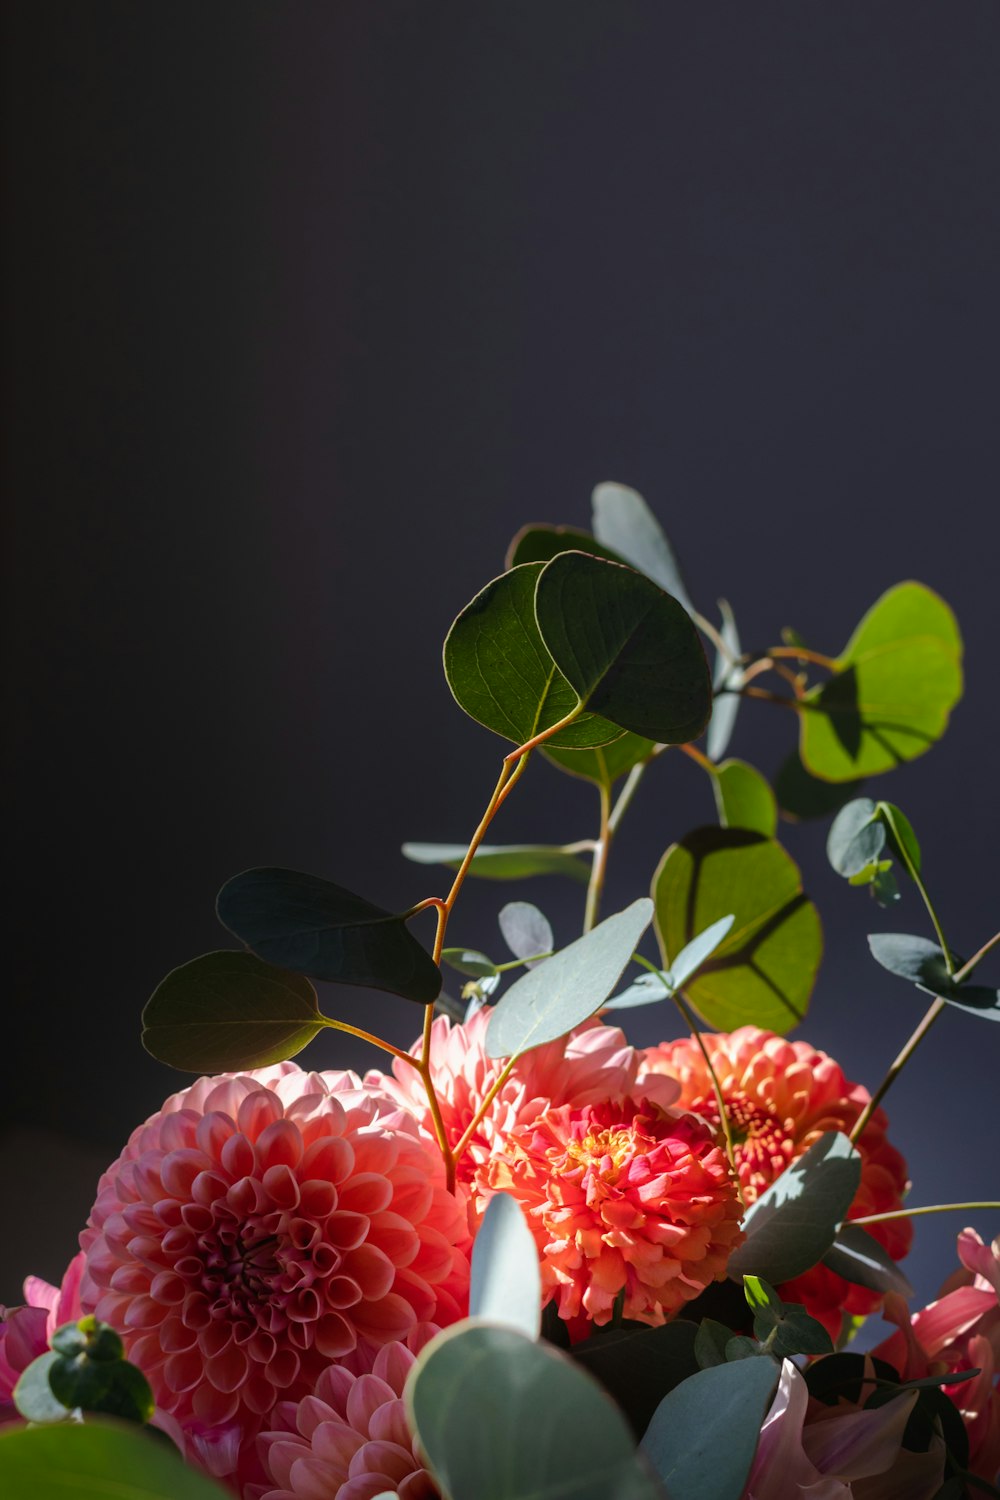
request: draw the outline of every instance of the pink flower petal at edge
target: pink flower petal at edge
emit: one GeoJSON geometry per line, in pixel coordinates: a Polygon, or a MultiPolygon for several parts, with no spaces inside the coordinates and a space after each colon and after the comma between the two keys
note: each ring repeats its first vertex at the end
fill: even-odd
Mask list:
{"type": "Polygon", "coordinates": [[[34,1359],[47,1352],[52,1333],[65,1323],[80,1317],[79,1288],[84,1258],[79,1252],[70,1263],[59,1287],[55,1287],[41,1278],[29,1275],[24,1282],[25,1306],[10,1311],[0,1322],[0,1422],[10,1419],[17,1415],[12,1401],[13,1390],[21,1374],[34,1359]]]}
{"type": "Polygon", "coordinates": [[[808,1404],[808,1391],[804,1380],[794,1365],[784,1360],[779,1385],[764,1423],[748,1485],[746,1500],[787,1500],[798,1492],[808,1494],[811,1500],[851,1500],[850,1487],[835,1479],[825,1479],[808,1459],[802,1447],[802,1432],[808,1404]]]}

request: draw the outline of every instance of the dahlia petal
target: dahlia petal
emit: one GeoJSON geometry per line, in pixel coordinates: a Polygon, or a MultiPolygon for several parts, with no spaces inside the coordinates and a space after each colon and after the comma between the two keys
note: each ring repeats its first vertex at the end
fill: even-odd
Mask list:
{"type": "Polygon", "coordinates": [[[327,1135],[318,1139],[306,1148],[300,1163],[300,1174],[304,1177],[316,1178],[338,1184],[355,1175],[355,1154],[350,1142],[338,1135],[327,1135]]]}
{"type": "Polygon", "coordinates": [[[399,1192],[394,1195],[393,1186],[385,1175],[375,1172],[366,1172],[353,1175],[340,1191],[339,1204],[342,1209],[347,1209],[359,1214],[374,1215],[387,1208],[390,1202],[395,1202],[399,1192]]]}
{"type": "Polygon", "coordinates": [[[259,1136],[271,1125],[283,1117],[284,1112],[281,1102],[274,1093],[265,1088],[252,1090],[239,1105],[237,1120],[239,1130],[250,1142],[255,1144],[259,1136]]]}
{"type": "Polygon", "coordinates": [[[393,1482],[400,1480],[413,1470],[413,1452],[408,1444],[404,1447],[379,1441],[365,1443],[357,1452],[351,1462],[350,1478],[376,1477],[393,1482]]]}
{"type": "Polygon", "coordinates": [[[294,1123],[286,1119],[278,1119],[262,1131],[255,1144],[255,1148],[258,1165],[263,1170],[279,1165],[295,1169],[303,1155],[302,1135],[294,1123]]]}
{"type": "Polygon", "coordinates": [[[255,1170],[256,1160],[253,1147],[244,1134],[234,1133],[224,1144],[219,1157],[220,1165],[230,1177],[237,1180],[249,1176],[255,1170]]]}
{"type": "Polygon", "coordinates": [[[363,1436],[349,1424],[339,1421],[326,1421],[318,1426],[312,1434],[311,1449],[314,1458],[335,1470],[339,1479],[346,1479],[350,1470],[351,1461],[364,1442],[363,1436]]]}

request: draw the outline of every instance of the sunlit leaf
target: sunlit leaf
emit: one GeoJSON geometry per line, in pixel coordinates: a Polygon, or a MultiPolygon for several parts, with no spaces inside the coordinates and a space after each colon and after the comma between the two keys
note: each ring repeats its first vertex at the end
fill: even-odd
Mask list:
{"type": "Polygon", "coordinates": [[[908,869],[908,862],[919,875],[921,871],[921,849],[912,825],[900,808],[894,804],[881,800],[877,805],[879,813],[886,827],[889,847],[899,860],[904,869],[908,869]]]}
{"type": "Polygon", "coordinates": [[[500,1191],[491,1198],[473,1244],[469,1308],[470,1316],[495,1323],[509,1324],[532,1339],[538,1337],[540,1325],[541,1285],[538,1249],[523,1212],[515,1199],[500,1191]]]}
{"type": "Polygon", "coordinates": [[[838,1229],[834,1242],[823,1258],[823,1263],[828,1269],[852,1283],[866,1287],[879,1293],[895,1292],[907,1299],[913,1296],[913,1289],[908,1280],[884,1247],[864,1227],[846,1222],[838,1229]]]}
{"type": "Polygon", "coordinates": [[[613,991],[651,919],[654,910],[649,899],[641,898],[521,977],[499,1000],[488,1023],[485,1048],[488,1057],[510,1057],[558,1038],[595,1013],[613,991]]]}
{"type": "Polygon", "coordinates": [[[741,702],[739,691],[743,684],[743,670],[737,663],[742,651],[739,635],[732,609],[726,600],[718,600],[722,621],[720,635],[728,653],[717,652],[713,674],[713,687],[715,694],[712,716],[707,732],[706,749],[711,760],[719,761],[724,754],[731,739],[741,702]]]}
{"type": "Polygon", "coordinates": [[[674,957],[694,936],[729,914],[736,916],[732,930],[686,988],[686,996],[706,1022],[725,1031],[747,1023],[784,1033],[806,1013],[822,951],[822,936],[818,913],[802,891],[800,874],[793,860],[779,844],[747,830],[704,828],[691,833],[668,850],[655,874],[652,888],[664,969],[671,969],[674,957]]]}
{"type": "Polygon", "coordinates": [[[531,903],[519,901],[506,904],[498,914],[498,923],[502,935],[510,950],[518,959],[527,960],[526,967],[533,968],[542,960],[534,956],[550,954],[554,948],[554,939],[551,926],[544,914],[531,903]]]}
{"type": "Polygon", "coordinates": [[[868,611],[838,659],[834,677],[808,691],[800,717],[800,752],[806,768],[817,776],[836,783],[886,771],[927,751],[943,733],[962,691],[961,638],[953,612],[939,596],[917,582],[907,582],[890,589],[868,611]]]}
{"type": "MultiPolygon", "coordinates": [[[[463,710],[478,722],[519,746],[568,715],[579,703],[579,695],[556,666],[539,630],[535,612],[536,587],[544,566],[539,563],[521,565],[493,580],[468,604],[453,623],[444,644],[444,670],[451,692],[463,710]]],[[[617,739],[624,727],[585,713],[578,720],[552,737],[556,746],[589,746],[617,739]]]]}
{"type": "Polygon", "coordinates": [[[672,1390],[658,1406],[640,1447],[663,1482],[670,1500],[740,1500],[751,1468],[762,1423],[778,1383],[779,1365],[769,1358],[747,1358],[701,1370],[672,1390]]]}
{"type": "Polygon", "coordinates": [[[265,1066],[293,1057],[309,1043],[324,1026],[314,989],[307,978],[270,965],[250,952],[211,952],[176,968],[162,980],[144,1008],[142,1042],[145,1049],[160,1061],[187,1071],[213,1073],[265,1066]]]}
{"type": "Polygon", "coordinates": [[[14,1387],[12,1394],[16,1410],[25,1420],[36,1423],[53,1423],[66,1421],[70,1414],[69,1409],[57,1399],[52,1390],[49,1377],[52,1366],[61,1358],[57,1351],[50,1350],[35,1358],[21,1373],[14,1387]]]}
{"type": "Polygon", "coordinates": [[[231,1500],[231,1493],[188,1464],[160,1438],[133,1425],[102,1420],[31,1427],[7,1427],[0,1430],[0,1494],[13,1500],[128,1500],[231,1500]]]}
{"type": "Polygon", "coordinates": [[[535,612],[541,635],[555,662],[586,707],[634,733],[662,743],[683,743],[695,738],[703,731],[711,711],[711,687],[706,658],[698,635],[683,607],[644,576],[627,567],[576,552],[562,553],[541,569],[535,596],[535,612]]]}
{"type": "Polygon", "coordinates": [[[757,1340],[767,1344],[769,1353],[779,1359],[805,1355],[833,1354],[834,1350],[833,1342],[824,1326],[808,1314],[802,1306],[795,1304],[786,1304],[763,1278],[745,1274],[743,1280],[746,1299],[754,1316],[754,1333],[757,1340]]]}
{"type": "Polygon", "coordinates": [[[720,764],[712,780],[720,822],[723,827],[745,828],[773,839],[777,826],[777,804],[769,783],[754,767],[741,760],[729,759],[720,764]]]}
{"type": "Polygon", "coordinates": [[[398,914],[391,913],[326,879],[279,868],[258,868],[238,874],[223,886],[216,901],[219,920],[230,932],[266,961],[312,978],[384,990],[425,1005],[434,1001],[441,987],[441,972],[398,914]]]}
{"type": "MultiPolygon", "coordinates": [[[[469,875],[488,879],[509,880],[544,875],[564,875],[586,885],[589,878],[589,866],[576,853],[568,852],[561,846],[535,845],[510,845],[504,846],[481,844],[477,850],[469,869],[469,875]]],[[[458,869],[467,851],[467,845],[409,842],[402,846],[403,856],[416,863],[458,869]]]]}
{"type": "Polygon", "coordinates": [[[744,1223],[747,1239],[729,1258],[728,1273],[735,1280],[747,1274],[765,1278],[774,1285],[789,1281],[817,1264],[830,1251],[840,1222],[845,1219],[860,1185],[860,1156],[844,1134],[834,1131],[825,1133],[800,1157],[788,1166],[748,1210],[744,1223]]]}
{"type": "Polygon", "coordinates": [[[612,1500],[657,1500],[658,1490],[641,1466],[624,1416],[596,1382],[565,1355],[510,1328],[467,1321],[448,1328],[421,1351],[405,1389],[408,1417],[441,1489],[452,1500],[612,1500]]]}
{"type": "Polygon", "coordinates": [[[626,732],[617,740],[605,746],[579,750],[551,750],[547,744],[542,749],[545,758],[567,772],[598,784],[610,786],[640,763],[648,760],[655,747],[655,742],[647,738],[626,732]]]}
{"type": "Polygon", "coordinates": [[[613,482],[604,482],[595,487],[592,497],[593,531],[598,541],[648,577],[680,603],[689,614],[694,610],[682,578],[675,554],[661,526],[641,495],[629,487],[613,482]]]}

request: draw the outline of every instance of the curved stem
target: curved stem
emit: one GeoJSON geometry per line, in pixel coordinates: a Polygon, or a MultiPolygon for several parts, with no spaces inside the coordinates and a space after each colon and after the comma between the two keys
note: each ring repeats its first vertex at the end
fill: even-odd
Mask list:
{"type": "Polygon", "coordinates": [[[682,744],[676,747],[714,778],[719,774],[714,762],[694,744],[682,744]]]}
{"type": "MultiPolygon", "coordinates": [[[[798,705],[795,699],[760,688],[750,686],[736,690],[740,696],[770,702],[790,708],[794,711],[798,712],[798,705]]],[[[722,692],[733,691],[729,689],[723,688],[716,691],[715,696],[719,696],[722,692]]]]}
{"type": "Polygon", "coordinates": [[[696,627],[711,640],[717,651],[729,665],[733,665],[735,660],[732,652],[719,631],[709,620],[697,611],[691,610],[691,618],[696,627]]]}
{"type": "Polygon", "coordinates": [[[473,1135],[509,1076],[518,1059],[517,1054],[508,1060],[483,1098],[479,1107],[454,1148],[452,1154],[456,1164],[464,1153],[473,1135]]]}
{"type": "Polygon", "coordinates": [[[922,1040],[943,1010],[946,1002],[940,998],[935,998],[919,1024],[909,1038],[889,1068],[879,1087],[874,1092],[852,1129],[849,1138],[852,1144],[859,1139],[879,1104],[922,1040]]]}
{"type": "Polygon", "coordinates": [[[445,904],[441,898],[435,897],[428,897],[417,903],[402,914],[403,920],[408,920],[426,910],[436,909],[439,913],[445,904]]]}
{"type": "Polygon", "coordinates": [[[679,993],[675,992],[672,997],[694,1040],[698,1046],[710,1076],[724,1136],[727,1155],[733,1175],[740,1203],[744,1210],[748,1207],[744,1198],[735,1155],[735,1144],[722,1090],[704,1039],[687,1005],[679,993]]]}
{"type": "Polygon", "coordinates": [[[600,806],[600,831],[593,853],[591,872],[587,890],[583,928],[585,934],[591,931],[597,920],[605,876],[611,839],[610,822],[611,805],[610,800],[610,788],[605,781],[599,784],[600,806]]]}
{"type": "Polygon", "coordinates": [[[865,1225],[918,1216],[943,1212],[962,1211],[1000,1210],[1000,1201],[972,1201],[967,1202],[932,1205],[906,1208],[858,1218],[853,1218],[847,1222],[851,1225],[865,1225]]]}
{"type": "Polygon", "coordinates": [[[559,732],[573,723],[584,711],[583,703],[578,703],[575,708],[562,718],[534,736],[526,742],[509,753],[505,758],[505,762],[512,762],[552,738],[559,732]]]}
{"type": "Polygon", "coordinates": [[[385,1040],[365,1030],[346,1023],[322,1016],[322,1026],[349,1034],[367,1042],[388,1053],[408,1063],[420,1072],[420,1062],[410,1054],[385,1040]]]}
{"type": "Polygon", "coordinates": [[[609,833],[613,835],[627,810],[650,761],[645,759],[633,766],[628,775],[611,812],[608,822],[609,833]]]}
{"type": "Polygon", "coordinates": [[[953,976],[955,983],[961,983],[972,974],[977,966],[1000,941],[1000,932],[998,932],[985,943],[953,976]]]}
{"type": "Polygon", "coordinates": [[[788,658],[810,662],[834,673],[840,670],[837,660],[823,654],[804,647],[794,646],[778,646],[768,648],[767,655],[773,658],[788,658]]]}

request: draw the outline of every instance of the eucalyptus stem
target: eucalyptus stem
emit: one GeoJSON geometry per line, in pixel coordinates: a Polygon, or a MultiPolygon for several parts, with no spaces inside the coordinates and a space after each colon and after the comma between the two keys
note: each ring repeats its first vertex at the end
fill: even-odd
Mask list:
{"type": "Polygon", "coordinates": [[[568,727],[578,719],[584,710],[583,703],[578,703],[571,711],[562,718],[537,734],[508,754],[505,758],[505,762],[513,762],[552,738],[563,729],[568,727]]]}
{"type": "Polygon", "coordinates": [[[910,876],[917,887],[935,930],[949,976],[954,976],[954,963],[940,921],[920,874],[911,857],[905,841],[901,836],[897,827],[891,805],[880,801],[878,808],[893,834],[895,845],[910,876]]]}
{"type": "Polygon", "coordinates": [[[587,890],[583,928],[585,934],[591,931],[597,920],[606,871],[611,839],[610,819],[611,813],[610,789],[606,781],[599,783],[600,807],[600,831],[594,847],[590,877],[587,890]]]}
{"type": "Polygon", "coordinates": [[[953,976],[954,983],[961,983],[972,974],[977,966],[1000,941],[1000,932],[996,932],[953,976]]]}
{"type": "Polygon", "coordinates": [[[851,1225],[864,1225],[944,1212],[963,1211],[1000,1210],[1000,1201],[971,1201],[956,1203],[940,1204],[906,1208],[858,1218],[853,1218],[849,1221],[851,1225]]]}
{"type": "Polygon", "coordinates": [[[718,652],[731,667],[735,662],[734,655],[717,628],[704,616],[699,611],[691,610],[691,617],[693,622],[712,642],[718,652]]]}
{"type": "Polygon", "coordinates": [[[649,761],[645,760],[639,762],[631,768],[610,814],[608,822],[609,834],[614,834],[630,804],[648,765],[649,761]]]}
{"type": "Polygon", "coordinates": [[[365,1030],[344,1022],[323,1016],[322,1021],[323,1026],[349,1034],[369,1043],[382,1050],[410,1064],[420,1072],[420,1062],[410,1054],[387,1041],[365,1030]]]}
{"type": "Polygon", "coordinates": [[[810,662],[832,672],[836,672],[840,669],[837,660],[818,652],[799,646],[778,646],[769,647],[766,654],[772,658],[786,658],[810,662]]]}
{"type": "Polygon", "coordinates": [[[871,1097],[852,1129],[849,1137],[852,1144],[859,1139],[876,1109],[909,1059],[943,1010],[946,1002],[939,997],[934,1000],[921,1021],[909,1038],[887,1071],[882,1081],[871,1097]]]}
{"type": "Polygon", "coordinates": [[[467,1148],[475,1131],[484,1118],[490,1107],[513,1070],[519,1055],[515,1055],[508,1060],[484,1096],[479,1106],[453,1150],[452,1155],[456,1164],[467,1148]]]}

